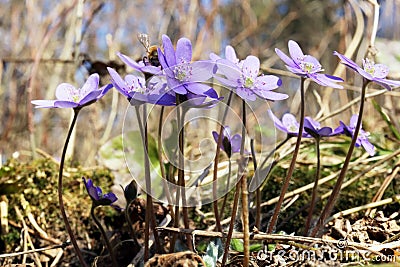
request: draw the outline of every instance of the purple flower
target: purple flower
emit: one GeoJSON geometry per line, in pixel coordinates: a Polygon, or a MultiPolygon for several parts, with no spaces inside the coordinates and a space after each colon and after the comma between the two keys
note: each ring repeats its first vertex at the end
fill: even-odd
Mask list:
{"type": "MultiPolygon", "coordinates": [[[[268,110],[268,114],[273,121],[276,128],[283,132],[287,133],[290,137],[297,136],[298,136],[299,128],[299,124],[296,119],[294,115],[287,113],[283,115],[282,120],[280,120],[273,114],[271,110],[268,110]]],[[[309,138],[313,137],[308,133],[304,131],[302,133],[302,137],[309,138]]]]}
{"type": "Polygon", "coordinates": [[[125,64],[134,69],[138,71],[153,74],[159,74],[161,71],[161,67],[151,66],[153,65],[147,65],[142,61],[137,62],[131,58],[119,52],[118,51],[117,55],[125,64]]]}
{"type": "Polygon", "coordinates": [[[304,124],[304,130],[313,137],[317,139],[318,139],[322,137],[327,137],[331,136],[332,132],[332,128],[328,127],[320,127],[320,123],[316,121],[309,117],[305,117],[304,124]]]}
{"type": "MultiPolygon", "coordinates": [[[[347,127],[341,120],[340,122],[340,126],[337,127],[331,135],[335,135],[344,134],[348,136],[353,137],[353,136],[356,126],[358,118],[358,114],[354,114],[350,119],[350,123],[347,127]]],[[[372,157],[375,153],[375,147],[370,143],[368,139],[369,133],[363,130],[361,125],[360,129],[356,142],[356,147],[360,147],[361,145],[372,157]]]]}
{"type": "Polygon", "coordinates": [[[335,83],[344,81],[341,78],[334,76],[318,73],[323,71],[322,66],[316,58],[309,55],[304,55],[299,45],[295,41],[291,40],[288,43],[290,57],[277,48],[275,48],[275,51],[280,58],[284,61],[288,70],[299,76],[309,78],[319,84],[323,86],[329,86],[329,87],[342,89],[344,87],[335,83]]]}
{"type": "Polygon", "coordinates": [[[264,75],[258,76],[260,66],[260,62],[258,58],[254,56],[248,56],[246,59],[236,64],[227,59],[221,59],[217,60],[218,71],[223,74],[226,78],[216,76],[214,77],[224,84],[235,89],[237,94],[244,100],[255,101],[257,96],[267,100],[282,100],[288,98],[288,95],[274,92],[272,91],[280,86],[283,82],[278,77],[271,75],[264,75]]]}
{"type": "MultiPolygon", "coordinates": [[[[225,47],[225,58],[235,64],[239,64],[239,60],[236,55],[236,53],[233,47],[229,45],[225,47]]],[[[214,62],[215,62],[220,59],[222,59],[222,58],[214,53],[211,53],[210,55],[210,59],[214,62]]]]}
{"type": "Polygon", "coordinates": [[[87,191],[93,202],[95,206],[101,206],[101,205],[105,206],[109,205],[113,206],[112,204],[117,201],[117,198],[115,194],[111,192],[109,193],[103,194],[101,188],[97,186],[94,186],[92,180],[90,179],[86,180],[83,176],[82,178],[84,183],[87,191]]]}
{"type": "Polygon", "coordinates": [[[400,86],[400,81],[396,81],[387,79],[386,78],[389,72],[388,66],[381,64],[376,64],[368,59],[363,59],[363,68],[359,67],[355,62],[343,55],[335,51],[334,55],[338,56],[341,61],[344,65],[357,72],[361,75],[366,79],[373,82],[377,83],[385,88],[390,91],[392,90],[391,86],[397,87],[400,86]]]}
{"type": "Polygon", "coordinates": [[[128,99],[132,105],[139,105],[145,103],[160,104],[158,105],[170,106],[175,105],[176,99],[175,95],[170,93],[166,89],[166,83],[158,76],[154,76],[148,81],[147,86],[144,77],[137,75],[130,74],[126,75],[124,80],[113,68],[107,68],[112,79],[111,81],[115,88],[123,95],[128,99]]]}
{"type": "Polygon", "coordinates": [[[211,87],[203,83],[212,77],[213,67],[214,65],[209,61],[201,61],[191,62],[192,58],[192,46],[190,40],[183,38],[179,39],[175,50],[169,37],[163,34],[162,38],[164,51],[158,48],[158,55],[160,63],[166,75],[168,87],[176,93],[183,95],[190,93],[198,95],[205,95],[211,88],[211,87]]]}
{"type": "MultiPolygon", "coordinates": [[[[221,147],[227,154],[229,158],[231,157],[233,153],[241,152],[240,151],[242,138],[240,134],[236,134],[232,136],[231,135],[231,131],[229,126],[225,126],[223,127],[222,138],[222,142],[221,147]]],[[[213,131],[212,134],[214,138],[215,142],[219,143],[218,142],[219,134],[215,131],[213,131]]]]}
{"type": "Polygon", "coordinates": [[[95,102],[105,95],[112,86],[113,85],[107,85],[99,88],[99,74],[92,74],[81,88],[76,88],[72,85],[68,83],[63,83],[57,86],[56,91],[56,96],[57,100],[34,100],[30,102],[36,106],[36,108],[80,108],[91,104],[95,102]]]}

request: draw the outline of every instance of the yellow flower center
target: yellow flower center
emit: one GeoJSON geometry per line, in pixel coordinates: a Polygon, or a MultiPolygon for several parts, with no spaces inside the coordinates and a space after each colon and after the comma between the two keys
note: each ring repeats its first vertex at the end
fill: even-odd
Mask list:
{"type": "Polygon", "coordinates": [[[367,59],[365,59],[364,66],[364,70],[368,73],[372,75],[374,75],[375,71],[375,66],[374,62],[370,61],[367,59]]]}
{"type": "Polygon", "coordinates": [[[308,73],[309,73],[313,70],[314,64],[313,64],[309,62],[305,62],[303,66],[303,70],[307,72],[308,73]]]}
{"type": "Polygon", "coordinates": [[[180,59],[180,63],[177,65],[175,67],[173,73],[174,71],[174,78],[181,82],[189,80],[192,74],[192,67],[190,64],[190,63],[183,59],[180,59]]]}
{"type": "Polygon", "coordinates": [[[244,86],[247,88],[252,88],[254,84],[254,80],[250,77],[246,77],[245,79],[244,86]]]}

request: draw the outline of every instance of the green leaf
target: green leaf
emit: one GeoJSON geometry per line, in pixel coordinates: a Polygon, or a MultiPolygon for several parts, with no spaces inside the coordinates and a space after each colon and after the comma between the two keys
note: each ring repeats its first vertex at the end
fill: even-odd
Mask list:
{"type": "Polygon", "coordinates": [[[259,243],[255,243],[257,244],[251,244],[249,250],[250,248],[250,252],[257,252],[263,249],[263,244],[259,243]]]}
{"type": "Polygon", "coordinates": [[[373,99],[371,100],[374,107],[380,114],[382,118],[387,124],[393,135],[399,140],[400,140],[400,134],[396,128],[395,125],[393,125],[390,118],[378,103],[373,99]]]}
{"type": "Polygon", "coordinates": [[[232,249],[239,252],[243,252],[244,251],[244,247],[243,242],[241,239],[232,239],[230,245],[232,249]]]}
{"type": "MultiPolygon", "coordinates": [[[[99,155],[100,162],[113,171],[114,175],[116,178],[115,184],[126,184],[134,177],[140,187],[144,188],[144,180],[145,174],[144,165],[144,153],[142,137],[139,131],[130,131],[113,138],[106,143],[100,148],[99,155]]],[[[150,173],[152,180],[156,179],[160,172],[158,154],[156,142],[149,134],[148,136],[148,156],[150,160],[150,173]]],[[[152,193],[156,196],[162,195],[163,186],[154,186],[152,189],[152,193]]],[[[160,184],[157,181],[155,184],[160,184]]]]}

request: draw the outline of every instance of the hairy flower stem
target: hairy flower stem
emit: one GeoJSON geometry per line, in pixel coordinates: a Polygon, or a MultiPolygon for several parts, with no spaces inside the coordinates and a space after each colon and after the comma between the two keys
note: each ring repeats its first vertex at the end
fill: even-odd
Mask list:
{"type": "MultiPolygon", "coordinates": [[[[186,201],[185,179],[184,160],[184,138],[185,130],[184,119],[187,111],[183,104],[180,108],[178,105],[177,112],[178,128],[179,132],[178,141],[179,150],[178,157],[179,166],[178,167],[178,181],[179,187],[181,191],[182,207],[184,226],[186,229],[190,229],[189,222],[188,209],[186,201]],[[180,112],[181,110],[182,108],[182,112],[180,112]]],[[[189,250],[193,251],[192,235],[187,233],[186,237],[189,250]]],[[[180,104],[179,99],[177,95],[177,104],[180,104]]]]}
{"type": "Polygon", "coordinates": [[[331,213],[340,193],[341,187],[343,183],[351,158],[357,139],[361,126],[362,122],[362,118],[364,109],[365,97],[367,86],[371,81],[364,79],[361,91],[361,97],[358,118],[355,130],[354,131],[351,143],[336,184],[318,220],[317,224],[310,235],[313,237],[317,236],[319,232],[323,227],[327,218],[331,213]]]}
{"type": "MultiPolygon", "coordinates": [[[[213,189],[212,187],[213,198],[214,202],[213,203],[214,214],[216,221],[216,225],[217,231],[222,232],[222,226],[221,228],[220,218],[218,210],[217,183],[217,175],[218,171],[219,155],[222,144],[222,135],[226,118],[233,94],[233,90],[230,90],[225,110],[221,121],[221,125],[220,129],[217,143],[216,154],[214,159],[213,180],[213,189]]],[[[222,208],[221,213],[224,212],[222,208]]],[[[226,201],[224,198],[224,202],[226,201]]]]}
{"type": "Polygon", "coordinates": [[[89,267],[84,260],[83,256],[80,250],[72,230],[68,220],[64,205],[62,193],[63,189],[63,171],[66,153],[68,146],[69,141],[73,130],[76,123],[80,108],[74,108],[74,116],[69,129],[62,153],[61,158],[59,170],[58,189],[58,197],[59,201],[60,209],[65,226],[77,255],[80,263],[84,267],[89,267]]]}
{"type": "MultiPolygon", "coordinates": [[[[256,190],[256,216],[255,227],[258,229],[260,229],[261,219],[261,195],[260,188],[259,186],[256,190]]],[[[251,139],[250,144],[252,158],[254,169],[254,174],[257,170],[257,163],[254,146],[254,139],[251,139]]]]}
{"type": "Polygon", "coordinates": [[[148,143],[147,120],[147,111],[145,103],[143,106],[143,119],[140,118],[139,107],[135,106],[136,110],[136,114],[140,131],[142,137],[144,154],[144,160],[145,182],[146,200],[145,223],[145,239],[144,260],[147,261],[149,257],[149,249],[150,229],[150,225],[151,225],[155,241],[156,249],[159,252],[160,246],[158,237],[158,233],[156,230],[156,224],[154,216],[152,199],[151,192],[151,188],[150,165],[148,151],[148,143]]]}
{"type": "MultiPolygon", "coordinates": [[[[242,104],[242,116],[243,120],[241,145],[240,150],[240,162],[238,167],[239,169],[237,175],[237,182],[235,190],[234,200],[228,232],[226,240],[222,262],[222,267],[224,267],[229,253],[229,249],[232,236],[238,206],[240,190],[242,190],[242,213],[243,217],[244,247],[244,257],[243,266],[249,266],[249,233],[248,210],[248,200],[243,197],[248,196],[247,187],[247,181],[246,177],[245,168],[244,150],[246,130],[246,117],[245,102],[243,99],[242,104]],[[243,194],[243,190],[246,190],[247,194],[243,194]],[[243,179],[246,183],[243,187],[243,179]],[[247,237],[245,236],[247,231],[247,237]]],[[[221,132],[219,136],[223,135],[221,132]]]]}
{"type": "Polygon", "coordinates": [[[246,132],[246,102],[242,99],[242,120],[243,124],[242,129],[242,140],[241,144],[240,155],[241,161],[239,165],[239,172],[242,175],[241,179],[242,209],[243,231],[243,240],[244,252],[243,267],[248,267],[250,262],[250,245],[249,216],[248,199],[248,195],[247,176],[245,164],[246,161],[244,157],[244,148],[246,132]]]}
{"type": "Polygon", "coordinates": [[[301,98],[300,115],[300,122],[298,134],[296,143],[292,158],[288,172],[283,184],[281,191],[280,196],[276,205],[275,209],[268,226],[267,233],[270,234],[274,231],[280,211],[283,203],[284,197],[288,189],[289,185],[294,169],[297,157],[299,150],[302,137],[304,123],[305,111],[305,98],[304,100],[305,91],[304,87],[305,79],[303,76],[301,79],[300,94],[301,98]]]}
{"type": "Polygon", "coordinates": [[[230,158],[229,157],[228,164],[228,170],[227,183],[225,192],[227,192],[223,199],[223,201],[219,215],[220,213],[223,216],[226,204],[227,199],[230,186],[230,181],[231,173],[232,163],[230,158]]]}
{"type": "Polygon", "coordinates": [[[315,137],[315,142],[317,157],[317,165],[316,169],[315,180],[312,193],[312,197],[311,201],[308,215],[304,231],[304,235],[307,236],[311,223],[313,213],[315,208],[317,197],[318,182],[320,177],[320,164],[321,166],[320,157],[320,139],[318,136],[316,139],[315,137]]]}
{"type": "Polygon", "coordinates": [[[132,199],[132,201],[126,204],[125,209],[125,218],[128,224],[129,231],[131,235],[131,237],[135,246],[140,247],[140,246],[137,240],[134,229],[133,228],[133,224],[129,213],[129,209],[133,201],[132,199]]]}
{"type": "Polygon", "coordinates": [[[224,251],[222,260],[221,267],[224,267],[226,263],[229,252],[230,244],[232,237],[236,215],[238,207],[239,197],[240,192],[241,184],[242,183],[238,182],[235,189],[234,200],[232,209],[231,218],[228,231],[224,248],[224,251]]]}
{"type": "Polygon", "coordinates": [[[160,166],[160,170],[166,194],[167,200],[169,204],[168,206],[171,213],[171,217],[174,217],[174,213],[172,203],[172,199],[167,181],[166,182],[166,177],[165,168],[162,155],[162,127],[164,112],[165,108],[163,105],[161,108],[160,114],[160,118],[158,127],[157,144],[157,149],[159,162],[160,166]]]}
{"type": "Polygon", "coordinates": [[[117,267],[119,266],[116,259],[114,252],[109,240],[103,227],[101,223],[95,215],[94,211],[97,206],[93,205],[92,205],[90,214],[91,214],[93,220],[100,231],[102,235],[106,246],[111,258],[113,267],[117,267]]]}

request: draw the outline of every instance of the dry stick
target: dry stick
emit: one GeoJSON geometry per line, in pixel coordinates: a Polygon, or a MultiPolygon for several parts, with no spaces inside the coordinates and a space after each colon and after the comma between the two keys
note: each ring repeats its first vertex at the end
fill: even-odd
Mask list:
{"type": "MultiPolygon", "coordinates": [[[[352,38],[344,54],[346,57],[351,58],[355,52],[362,40],[364,35],[364,17],[360,6],[358,2],[354,0],[347,0],[352,8],[354,12],[356,19],[356,29],[352,38]]],[[[331,100],[331,96],[333,92],[333,88],[329,87],[324,89],[323,102],[323,106],[326,113],[330,112],[329,107],[331,100]]],[[[343,64],[339,64],[332,75],[336,76],[342,76],[346,68],[343,64]]],[[[340,102],[341,106],[349,101],[343,101],[344,98],[348,99],[347,98],[344,91],[339,91],[340,102]]]]}
{"type": "Polygon", "coordinates": [[[379,206],[387,205],[396,202],[400,202],[400,195],[396,195],[391,198],[389,198],[375,202],[370,203],[360,206],[349,209],[339,212],[327,219],[327,222],[337,219],[341,217],[349,215],[353,213],[361,211],[367,209],[375,208],[379,206]]]}
{"type": "Polygon", "coordinates": [[[100,231],[102,235],[108,251],[109,251],[110,256],[112,261],[112,265],[113,267],[117,267],[119,266],[116,259],[113,248],[102,225],[101,223],[96,216],[94,212],[94,211],[96,207],[93,203],[91,209],[90,213],[96,225],[100,231]]]}
{"type": "Polygon", "coordinates": [[[30,143],[34,159],[36,156],[36,144],[34,136],[34,131],[33,114],[31,106],[32,95],[32,91],[36,86],[37,75],[39,71],[39,64],[47,46],[52,37],[60,26],[63,21],[65,17],[74,7],[77,1],[75,0],[70,7],[62,11],[57,22],[54,26],[49,28],[49,29],[45,34],[35,55],[34,60],[34,64],[33,64],[29,78],[29,83],[26,91],[27,95],[27,102],[26,100],[27,107],[27,111],[28,129],[30,136],[30,143]]]}
{"type": "MultiPolygon", "coordinates": [[[[349,108],[357,103],[361,100],[361,97],[358,97],[356,98],[344,105],[340,108],[329,114],[319,119],[317,120],[321,122],[329,118],[341,113],[345,110],[349,108]]],[[[369,94],[367,94],[365,95],[365,99],[374,97],[380,95],[384,94],[388,91],[386,89],[382,89],[369,94]]]]}
{"type": "MultiPolygon", "coordinates": [[[[27,230],[28,228],[25,222],[21,212],[17,205],[14,208],[18,218],[20,219],[23,225],[24,233],[24,237],[23,235],[24,240],[23,244],[24,248],[24,251],[27,251],[27,244],[29,241],[29,243],[33,248],[33,244],[32,241],[30,237],[29,231],[27,230]]],[[[38,267],[41,267],[41,264],[39,259],[36,253],[34,253],[33,258],[38,267]]],[[[23,256],[23,265],[25,264],[26,258],[26,253],[24,253],[23,256]]]]}
{"type": "MultiPolygon", "coordinates": [[[[334,244],[341,244],[343,240],[334,240],[312,237],[296,236],[288,235],[272,234],[258,233],[253,235],[252,236],[252,240],[265,240],[269,242],[279,241],[280,242],[303,242],[310,243],[327,244],[325,243],[334,244]]],[[[208,237],[223,238],[227,238],[228,234],[224,232],[214,232],[201,230],[187,229],[167,227],[158,227],[158,230],[163,231],[168,231],[178,233],[189,234],[199,236],[208,237]]],[[[355,242],[347,241],[347,247],[354,247],[359,249],[366,250],[378,255],[383,255],[377,250],[371,250],[375,247],[374,245],[362,244],[355,242]]],[[[243,233],[234,233],[231,238],[239,239],[243,239],[243,233]]],[[[383,244],[388,247],[390,246],[390,242],[389,244],[383,244]]],[[[382,247],[377,247],[377,249],[382,249],[382,247]]],[[[395,241],[394,244],[400,241],[395,241]]]]}
{"type": "Polygon", "coordinates": [[[246,102],[242,99],[242,123],[243,121],[242,130],[242,138],[241,143],[240,156],[239,173],[243,173],[241,178],[242,192],[242,212],[243,228],[244,236],[243,240],[244,252],[243,266],[248,267],[250,260],[250,244],[249,217],[248,196],[247,175],[244,164],[245,164],[244,153],[244,149],[246,130],[246,102]]]}
{"type": "MultiPolygon", "coordinates": [[[[381,200],[383,196],[384,193],[394,178],[398,173],[400,169],[400,166],[398,165],[400,162],[400,161],[398,161],[395,168],[390,175],[386,177],[381,186],[378,190],[374,197],[372,198],[371,202],[373,203],[381,200]]],[[[365,216],[370,216],[375,212],[370,209],[372,208],[370,208],[366,211],[365,216]]]]}
{"type": "MultiPolygon", "coordinates": [[[[371,165],[360,173],[342,184],[341,189],[342,189],[352,184],[359,179],[366,176],[365,175],[365,174],[386,162],[390,159],[400,154],[400,149],[385,157],[371,165]]],[[[323,199],[327,198],[332,194],[332,190],[322,195],[321,199],[323,199]]],[[[356,165],[356,160],[355,162],[351,164],[354,165],[356,165]]]]}
{"type": "Polygon", "coordinates": [[[49,250],[60,248],[64,249],[65,248],[69,245],[68,243],[64,243],[59,245],[54,245],[47,247],[34,249],[18,252],[2,254],[0,254],[0,258],[6,258],[19,256],[25,254],[35,253],[44,251],[49,250]]]}
{"type": "Polygon", "coordinates": [[[274,230],[283,201],[286,193],[288,189],[291,177],[293,173],[296,161],[300,146],[303,130],[305,110],[304,91],[304,87],[305,79],[303,76],[301,79],[301,85],[300,92],[301,100],[300,121],[299,130],[295,147],[289,169],[283,185],[281,191],[279,199],[276,205],[275,210],[269,224],[268,228],[267,233],[271,234],[274,230]]]}
{"type": "MultiPolygon", "coordinates": [[[[256,190],[256,216],[255,227],[258,229],[260,229],[261,219],[261,195],[260,188],[259,186],[256,190]]],[[[251,139],[250,141],[250,145],[253,162],[254,170],[254,174],[257,170],[257,163],[254,146],[254,139],[251,139]]]]}
{"type": "MultiPolygon", "coordinates": [[[[371,32],[370,41],[369,50],[375,48],[375,41],[377,33],[379,22],[379,12],[380,6],[377,0],[368,0],[374,7],[374,12],[373,23],[371,32]]],[[[372,51],[368,51],[369,53],[372,51]]],[[[376,52],[375,50],[374,53],[376,52]]]]}
{"type": "Polygon", "coordinates": [[[74,108],[74,115],[69,129],[65,143],[63,149],[60,162],[58,182],[58,196],[61,214],[66,227],[66,229],[70,237],[72,243],[81,265],[87,267],[87,265],[80,250],[68,220],[64,205],[62,193],[63,185],[63,173],[65,158],[68,146],[69,141],[77,119],[79,112],[81,108],[74,108]]]}
{"type": "Polygon", "coordinates": [[[218,209],[217,194],[217,178],[219,157],[220,149],[222,145],[222,137],[224,124],[227,116],[228,110],[228,108],[232,99],[233,92],[231,89],[228,97],[227,104],[222,119],[217,143],[216,154],[214,159],[213,180],[213,185],[212,189],[214,202],[213,201],[213,206],[214,214],[216,221],[216,226],[218,231],[222,231],[218,209]]]}
{"type": "Polygon", "coordinates": [[[315,208],[317,197],[318,186],[318,182],[320,177],[320,168],[321,164],[320,155],[320,139],[318,136],[316,139],[315,137],[315,142],[317,154],[317,164],[315,177],[314,188],[313,186],[312,197],[311,202],[305,228],[304,231],[304,235],[307,235],[310,227],[313,213],[315,208]]]}
{"type": "Polygon", "coordinates": [[[326,219],[331,213],[340,193],[341,187],[345,178],[346,174],[351,158],[358,136],[361,126],[364,107],[366,90],[367,86],[370,81],[364,78],[363,85],[361,91],[361,99],[358,117],[357,123],[354,131],[352,140],[342,168],[337,181],[333,190],[324,209],[323,210],[317,223],[311,234],[313,237],[317,235],[319,231],[323,228],[326,219]]]}

